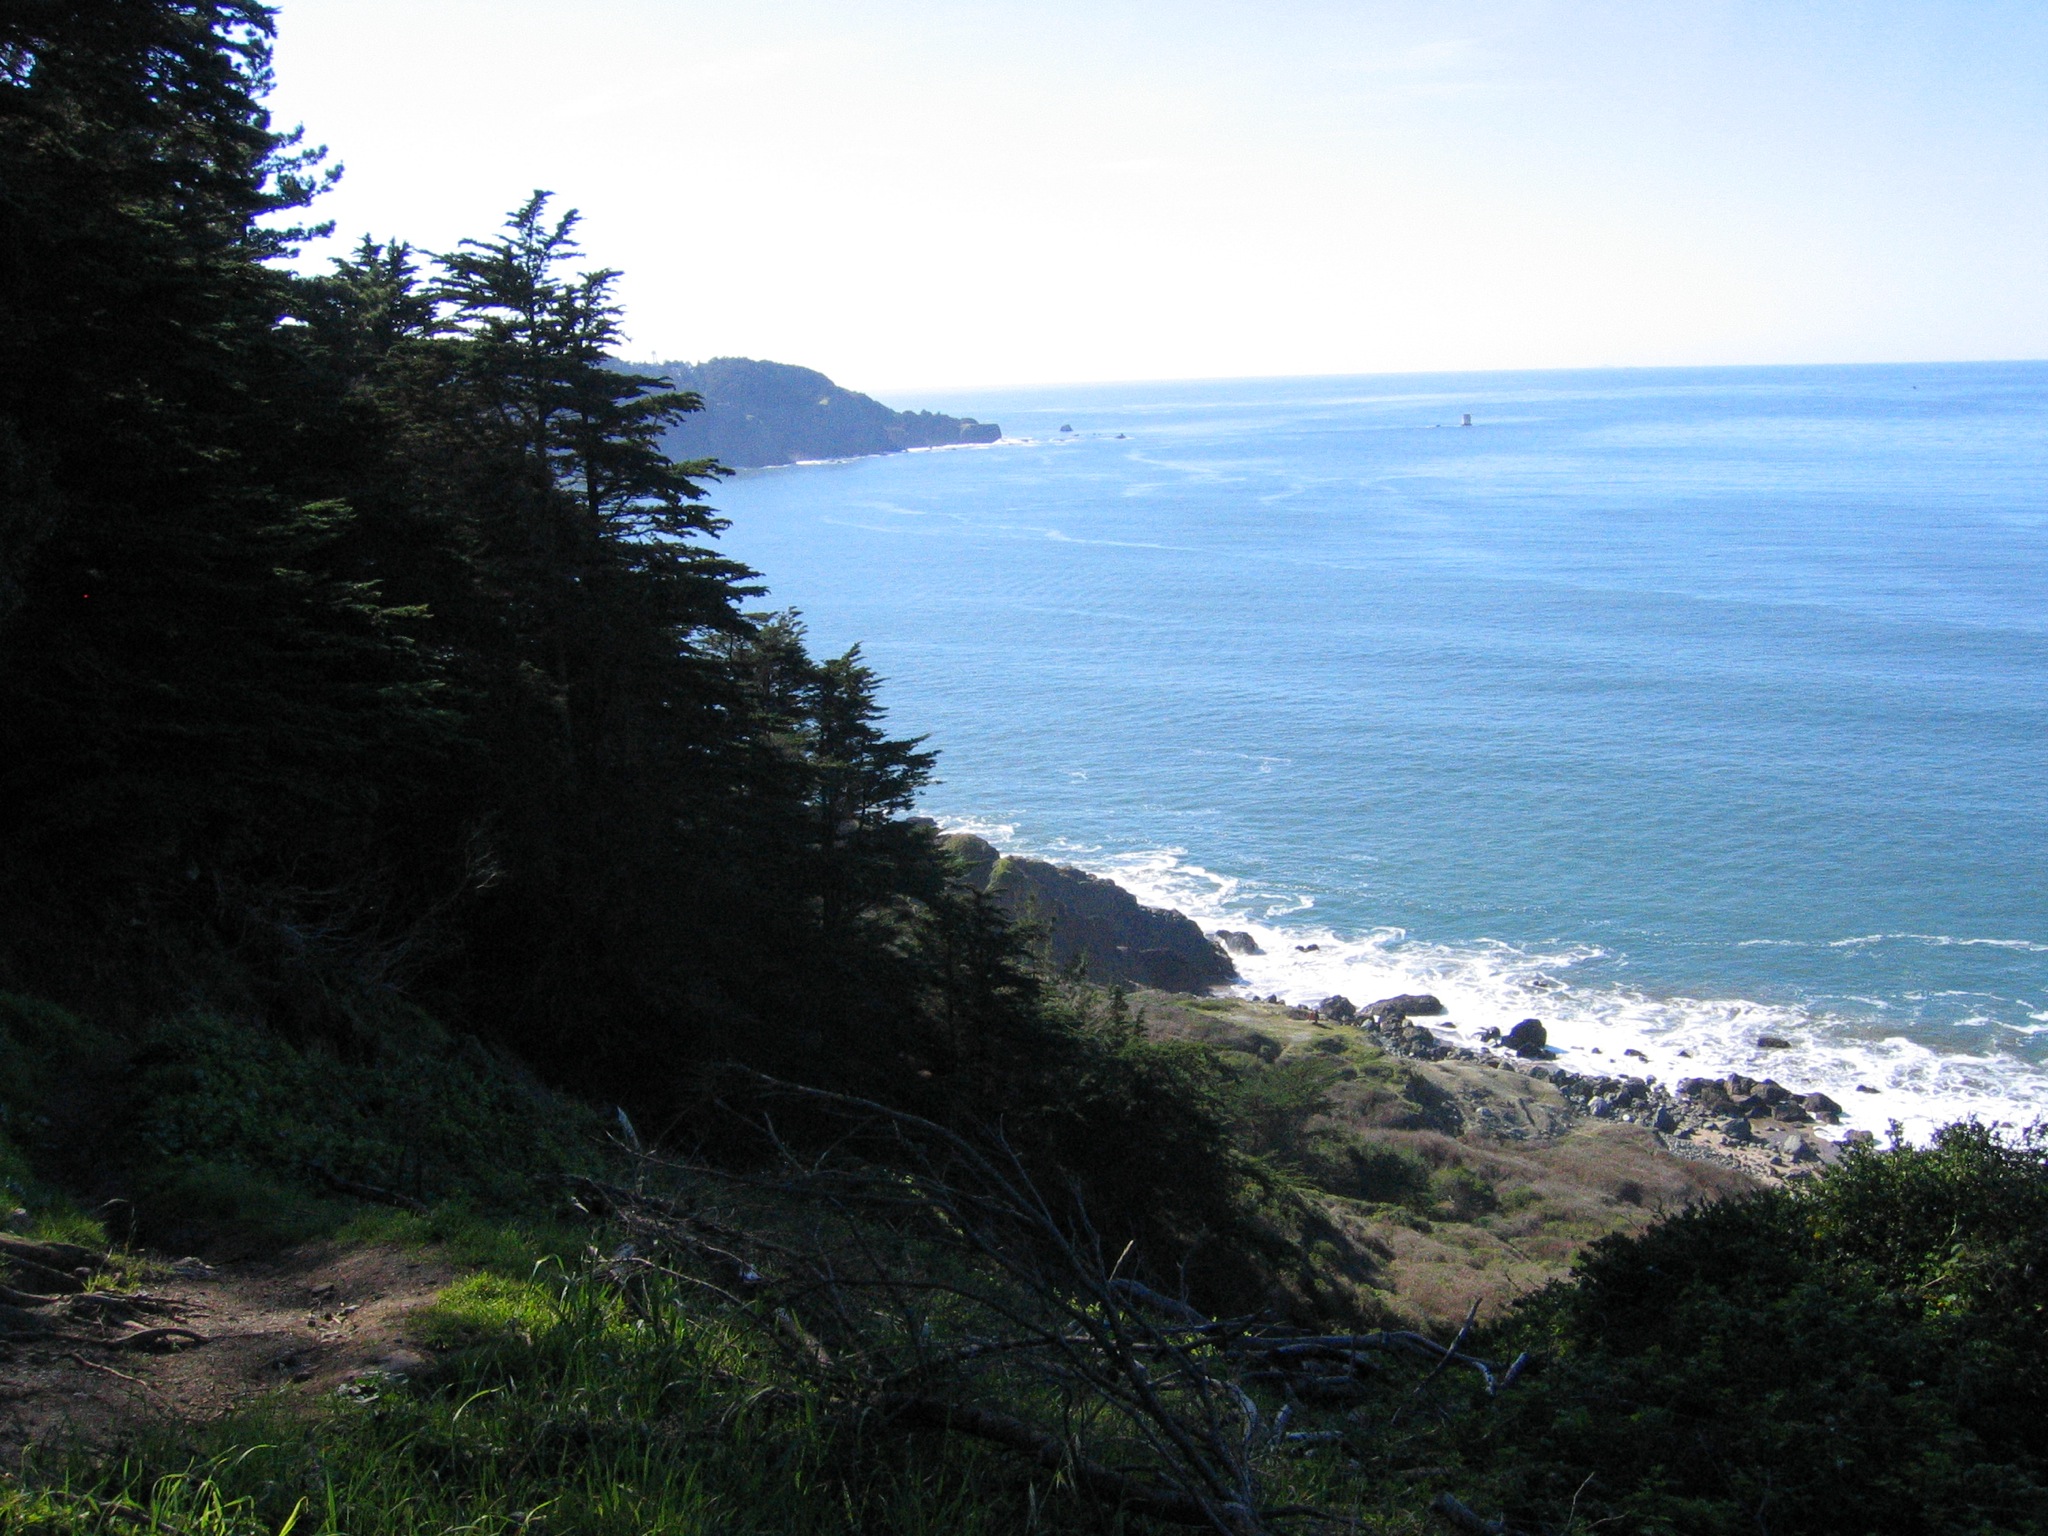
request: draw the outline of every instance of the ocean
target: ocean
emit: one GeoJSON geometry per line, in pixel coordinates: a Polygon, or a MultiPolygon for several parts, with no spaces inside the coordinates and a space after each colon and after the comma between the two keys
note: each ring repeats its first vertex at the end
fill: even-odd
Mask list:
{"type": "Polygon", "coordinates": [[[766,573],[772,606],[800,608],[821,652],[858,644],[882,675],[893,729],[930,738],[943,756],[925,811],[1009,847],[1114,876],[1149,902],[1257,935],[1266,955],[1240,960],[1247,992],[1295,1001],[1431,990],[1447,1002],[1454,1036],[1537,1016],[1571,1067],[1672,1078],[1738,1071],[1835,1096],[1853,1125],[1917,1136],[1960,1115],[2028,1123],[2048,1106],[2048,363],[1477,374],[1091,386],[934,397],[911,403],[1002,422],[1002,443],[748,473],[718,487],[727,550],[766,573]]]}

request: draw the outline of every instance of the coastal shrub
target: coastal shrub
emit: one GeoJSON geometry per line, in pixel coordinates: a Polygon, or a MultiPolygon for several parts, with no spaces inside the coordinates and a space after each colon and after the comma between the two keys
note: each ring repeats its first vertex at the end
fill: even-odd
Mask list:
{"type": "Polygon", "coordinates": [[[241,1255],[289,1246],[331,1233],[347,1220],[353,1205],[344,1199],[320,1196],[298,1180],[231,1162],[185,1157],[166,1164],[145,1179],[138,1191],[139,1231],[146,1241],[178,1251],[199,1247],[216,1254],[241,1255]]]}
{"type": "Polygon", "coordinates": [[[97,1231],[97,1225],[79,1213],[60,1185],[71,1161],[72,1122],[92,1115],[92,1107],[121,1058],[119,1041],[70,1012],[40,999],[0,993],[0,1198],[28,1211],[41,1227],[56,1224],[97,1231]]]}
{"type": "Polygon", "coordinates": [[[1432,1198],[1452,1219],[1468,1221],[1480,1215],[1491,1213],[1498,1208],[1499,1200],[1491,1184],[1472,1168],[1460,1164],[1439,1170],[1429,1177],[1429,1191],[1432,1198]]]}
{"type": "Polygon", "coordinates": [[[1520,1307],[1491,1347],[1530,1349],[1545,1361],[1541,1373],[1460,1425],[1464,1451],[1516,1518],[1542,1524],[1575,1507],[1580,1518],[1654,1532],[1970,1533],[2048,1529],[2048,1253],[2048,1161],[2041,1138],[1964,1125],[1941,1131],[1930,1146],[1858,1151],[1808,1185],[1684,1210],[1633,1236],[1607,1237],[1584,1252],[1570,1281],[1552,1286],[1520,1307]]]}
{"type": "Polygon", "coordinates": [[[267,1030],[212,1015],[195,1014],[164,1022],[151,1031],[137,1051],[125,1090],[130,1107],[124,1152],[146,1178],[151,1205],[191,1220],[217,1204],[224,1214],[237,1189],[265,1212],[258,1225],[282,1224],[281,1230],[322,1219],[328,1203],[316,1197],[352,1183],[387,1189],[425,1202],[459,1195],[491,1206],[531,1205],[543,1181],[566,1170],[593,1166],[600,1157],[601,1123],[593,1112],[548,1093],[472,1042],[449,1041],[437,1049],[405,1051],[387,1041],[370,1060],[350,1062],[315,1048],[300,1049],[267,1030]]]}
{"type": "Polygon", "coordinates": [[[1242,1143],[1255,1154],[1271,1157],[1287,1166],[1299,1166],[1306,1151],[1309,1122],[1329,1111],[1331,1090],[1341,1068],[1321,1057],[1299,1057],[1244,1071],[1234,1081],[1228,1093],[1229,1110],[1242,1143]]]}
{"type": "Polygon", "coordinates": [[[1318,1127],[1304,1171],[1316,1185],[1334,1194],[1372,1203],[1418,1207],[1427,1203],[1431,1191],[1432,1171],[1425,1161],[1404,1149],[1367,1140],[1346,1129],[1334,1126],[1318,1127]]]}

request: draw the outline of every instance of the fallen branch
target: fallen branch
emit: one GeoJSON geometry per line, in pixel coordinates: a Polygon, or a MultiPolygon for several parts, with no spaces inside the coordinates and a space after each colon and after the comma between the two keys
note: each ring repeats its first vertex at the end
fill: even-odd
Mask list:
{"type": "Polygon", "coordinates": [[[86,1284],[74,1274],[25,1258],[6,1253],[0,1257],[26,1281],[37,1283],[47,1291],[66,1294],[83,1292],[86,1284]]]}
{"type": "Polygon", "coordinates": [[[1157,1488],[1078,1455],[1064,1442],[1017,1419],[986,1409],[923,1397],[895,1394],[882,1398],[878,1408],[887,1422],[904,1429],[959,1433],[993,1443],[1032,1461],[1047,1470],[1070,1475],[1078,1488],[1114,1502],[1127,1511],[1168,1523],[1230,1531],[1244,1526],[1247,1512],[1228,1507],[1217,1507],[1184,1492],[1157,1488]]]}
{"type": "Polygon", "coordinates": [[[70,1278],[70,1271],[80,1268],[97,1268],[103,1261],[104,1256],[80,1245],[60,1242],[41,1242],[0,1234],[0,1258],[12,1263],[26,1264],[55,1271],[70,1278]]]}
{"type": "Polygon", "coordinates": [[[1475,1536],[1509,1536],[1505,1518],[1488,1521],[1450,1493],[1440,1493],[1431,1505],[1431,1511],[1457,1529],[1475,1536]]]}
{"type": "Polygon", "coordinates": [[[111,1347],[124,1350],[151,1349],[181,1341],[196,1345],[204,1345],[211,1342],[207,1337],[187,1328],[176,1325],[142,1329],[111,1341],[111,1347]]]}
{"type": "Polygon", "coordinates": [[[153,1392],[157,1390],[151,1382],[93,1361],[76,1351],[70,1351],[67,1356],[77,1363],[89,1369],[111,1376],[153,1392]]]}
{"type": "Polygon", "coordinates": [[[87,1313],[98,1314],[101,1319],[123,1314],[139,1312],[160,1315],[177,1315],[185,1309],[173,1299],[139,1291],[135,1292],[89,1292],[62,1298],[52,1298],[63,1302],[67,1315],[74,1317],[87,1313]]]}
{"type": "Polygon", "coordinates": [[[430,1215],[430,1207],[424,1202],[410,1196],[373,1185],[341,1177],[318,1165],[313,1165],[313,1171],[330,1187],[336,1191],[362,1200],[394,1207],[422,1216],[430,1215]]]}

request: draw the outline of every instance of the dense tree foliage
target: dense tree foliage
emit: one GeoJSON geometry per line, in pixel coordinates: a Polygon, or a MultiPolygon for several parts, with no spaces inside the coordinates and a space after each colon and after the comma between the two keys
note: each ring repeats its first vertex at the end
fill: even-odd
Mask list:
{"type": "Polygon", "coordinates": [[[0,983],[146,1028],[198,1003],[323,1051],[362,1055],[412,1005],[521,1057],[557,1085],[624,1102],[646,1123],[703,1141],[727,1123],[706,1107],[732,1083],[707,1069],[729,1061],[1013,1126],[1036,1155],[1087,1167],[1102,1143],[1104,1210],[1178,1254],[1229,1211],[1237,1174],[1211,1107],[1146,1047],[1046,994],[1018,942],[980,898],[955,887],[929,828],[905,815],[935,765],[930,751],[887,733],[875,675],[858,654],[814,658],[797,615],[756,613],[757,576],[718,551],[712,462],[671,463],[658,442],[697,398],[620,366],[616,273],[583,265],[574,215],[536,192],[493,235],[436,255],[370,239],[317,276],[289,270],[322,160],[267,120],[270,14],[250,0],[29,1],[0,15],[0,983]]]}

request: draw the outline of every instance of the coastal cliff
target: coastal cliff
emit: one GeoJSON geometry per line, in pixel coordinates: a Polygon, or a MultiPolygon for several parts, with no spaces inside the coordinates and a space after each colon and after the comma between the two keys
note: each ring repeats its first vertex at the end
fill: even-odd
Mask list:
{"type": "Polygon", "coordinates": [[[1236,968],[1223,948],[1205,936],[1193,921],[1177,911],[1147,907],[1113,882],[1070,867],[1003,853],[979,836],[961,833],[942,837],[941,844],[961,862],[965,884],[985,893],[1014,918],[1045,924],[1052,963],[1064,969],[1080,962],[1089,981],[1147,987],[1168,992],[1199,994],[1238,979],[1236,968]]]}
{"type": "Polygon", "coordinates": [[[780,363],[743,358],[718,358],[699,363],[664,362],[641,370],[701,395],[705,407],[674,423],[663,438],[663,451],[678,460],[714,458],[733,468],[765,467],[795,462],[886,454],[914,448],[995,442],[1002,435],[999,425],[925,411],[896,411],[862,393],[844,389],[816,370],[780,363]]]}

